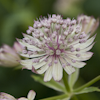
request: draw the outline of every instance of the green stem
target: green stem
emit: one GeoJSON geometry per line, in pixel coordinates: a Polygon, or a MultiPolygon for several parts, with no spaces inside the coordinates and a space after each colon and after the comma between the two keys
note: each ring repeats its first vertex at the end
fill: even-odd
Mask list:
{"type": "Polygon", "coordinates": [[[90,86],[99,80],[100,80],[100,75],[98,76],[89,82],[82,86],[74,90],[74,92],[78,92],[85,88],[90,86]]]}
{"type": "Polygon", "coordinates": [[[48,98],[42,99],[39,100],[55,100],[60,99],[61,100],[68,97],[68,95],[67,94],[63,94],[63,95],[56,96],[48,98]]]}
{"type": "Polygon", "coordinates": [[[70,93],[71,91],[70,87],[68,83],[68,78],[66,72],[64,70],[63,75],[63,80],[66,90],[66,91],[70,93]]]}
{"type": "Polygon", "coordinates": [[[73,100],[78,100],[78,99],[75,95],[70,99],[73,100]]]}

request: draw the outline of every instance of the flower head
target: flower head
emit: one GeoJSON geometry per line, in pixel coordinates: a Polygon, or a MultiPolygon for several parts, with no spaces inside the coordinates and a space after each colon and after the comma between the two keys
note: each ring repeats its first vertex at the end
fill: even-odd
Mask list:
{"type": "Polygon", "coordinates": [[[70,18],[64,19],[59,15],[57,15],[53,14],[51,17],[49,14],[48,18],[40,18],[39,20],[35,21],[33,27],[29,26],[29,29],[27,30],[27,34],[23,34],[24,38],[22,39],[18,39],[19,42],[24,48],[21,54],[20,54],[21,56],[29,58],[30,59],[25,60],[21,60],[20,63],[26,67],[28,69],[39,74],[41,74],[45,73],[44,77],[44,81],[50,81],[52,77],[57,81],[61,80],[63,75],[63,68],[69,75],[71,74],[75,71],[75,67],[78,68],[82,68],[86,63],[81,61],[85,61],[89,59],[90,59],[93,54],[92,52],[88,52],[93,46],[94,45],[93,41],[94,41],[96,35],[90,38],[90,33],[85,33],[84,30],[82,32],[82,24],[76,20],[74,19],[71,20],[70,18]]]}
{"type": "Polygon", "coordinates": [[[80,16],[79,15],[77,19],[79,23],[80,21],[82,24],[82,32],[83,30],[86,34],[90,32],[91,32],[91,35],[93,35],[93,34],[99,25],[99,19],[96,20],[93,16],[81,15],[80,16]]]}
{"type": "Polygon", "coordinates": [[[34,100],[36,93],[32,90],[30,90],[27,96],[27,98],[23,97],[22,97],[16,100],[34,100]]]}
{"type": "Polygon", "coordinates": [[[0,100],[18,100],[16,99],[12,96],[9,94],[2,92],[0,94],[0,100]]]}
{"type": "Polygon", "coordinates": [[[0,48],[0,65],[8,67],[13,67],[19,65],[18,59],[19,60],[21,60],[19,54],[18,55],[19,50],[21,52],[22,47],[21,46],[19,43],[15,42],[14,47],[12,48],[7,45],[2,45],[4,46],[0,48]]]}

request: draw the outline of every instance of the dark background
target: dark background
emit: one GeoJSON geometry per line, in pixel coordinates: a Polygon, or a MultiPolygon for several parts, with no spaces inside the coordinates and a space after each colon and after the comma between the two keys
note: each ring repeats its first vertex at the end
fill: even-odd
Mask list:
{"type": "MultiPolygon", "coordinates": [[[[94,16],[96,18],[100,16],[100,0],[0,0],[0,46],[4,45],[2,44],[7,44],[11,46],[13,45],[14,41],[16,41],[16,38],[22,38],[22,32],[26,32],[26,31],[28,28],[28,26],[32,26],[33,24],[33,20],[37,18],[42,15],[43,16],[47,16],[47,14],[51,14],[56,13],[54,14],[59,14],[63,15],[64,18],[68,17],[75,18],[80,14],[86,14],[90,16],[94,16]]],[[[21,96],[26,96],[29,90],[33,89],[37,93],[36,100],[38,100],[38,99],[51,96],[56,95],[59,93],[42,85],[37,82],[36,82],[30,77],[32,73],[31,71],[27,70],[16,70],[13,68],[6,68],[1,66],[0,69],[0,91],[8,93],[18,98],[21,96]]],[[[94,54],[92,58],[88,61],[86,66],[80,70],[80,81],[82,84],[89,81],[94,78],[100,74],[100,26],[99,26],[96,32],[97,34],[96,40],[95,38],[96,43],[91,51],[95,53],[94,54]]],[[[95,93],[90,93],[86,94],[78,95],[79,100],[100,100],[100,93],[94,92],[95,93]]],[[[100,81],[99,81],[92,86],[100,87],[100,81]]]]}

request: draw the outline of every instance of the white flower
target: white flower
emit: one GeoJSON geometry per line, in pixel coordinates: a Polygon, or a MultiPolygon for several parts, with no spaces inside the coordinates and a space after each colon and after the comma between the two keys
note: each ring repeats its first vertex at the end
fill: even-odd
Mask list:
{"type": "Polygon", "coordinates": [[[32,90],[30,90],[27,96],[27,98],[23,97],[22,97],[16,100],[34,100],[36,93],[32,90]]]}
{"type": "Polygon", "coordinates": [[[81,68],[85,66],[86,64],[86,63],[82,61],[85,61],[91,58],[93,54],[94,53],[88,51],[93,47],[94,43],[93,42],[95,38],[96,35],[90,38],[90,33],[85,33],[84,30],[82,32],[82,24],[80,23],[76,20],[75,19],[71,20],[70,18],[64,19],[59,15],[52,14],[52,18],[49,14],[48,18],[40,18],[39,20],[35,21],[33,27],[30,26],[28,30],[27,29],[27,34],[23,34],[24,38],[22,39],[18,39],[19,42],[24,48],[21,54],[20,54],[21,56],[29,58],[30,59],[25,60],[21,60],[20,63],[28,69],[39,74],[41,74],[45,73],[44,77],[44,81],[50,81],[52,77],[53,77],[55,81],[58,81],[62,79],[63,73],[63,68],[69,75],[71,74],[75,71],[75,67],[77,68],[81,68]]]}
{"type": "Polygon", "coordinates": [[[18,100],[16,99],[12,96],[9,94],[2,92],[0,94],[0,100],[18,100]]]}
{"type": "Polygon", "coordinates": [[[17,61],[21,60],[19,54],[17,53],[23,51],[21,50],[22,48],[20,44],[16,42],[14,43],[14,47],[12,48],[7,45],[3,45],[0,49],[0,65],[2,66],[9,67],[13,67],[19,65],[19,62],[17,61]]]}

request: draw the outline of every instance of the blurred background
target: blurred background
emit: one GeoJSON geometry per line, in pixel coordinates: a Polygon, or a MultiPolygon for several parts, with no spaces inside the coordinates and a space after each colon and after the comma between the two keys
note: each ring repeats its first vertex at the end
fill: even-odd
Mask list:
{"type": "MultiPolygon", "coordinates": [[[[11,46],[13,45],[14,41],[16,41],[16,38],[22,38],[22,34],[20,33],[25,32],[28,28],[28,26],[32,26],[33,24],[33,20],[37,18],[42,15],[43,16],[47,16],[47,14],[51,14],[56,13],[54,14],[59,14],[63,15],[64,18],[68,17],[75,18],[80,14],[85,14],[90,16],[94,16],[96,18],[100,16],[100,0],[0,0],[0,46],[4,45],[2,44],[7,44],[11,46]]],[[[33,89],[37,93],[36,100],[47,97],[56,95],[59,93],[55,91],[40,84],[41,83],[36,82],[30,77],[32,73],[31,71],[25,70],[16,70],[13,68],[7,68],[0,66],[0,91],[8,93],[18,98],[21,96],[26,96],[29,90],[33,89]]],[[[98,33],[96,38],[95,40],[96,42],[92,50],[90,51],[94,52],[94,54],[92,58],[88,61],[86,66],[80,70],[80,78],[79,76],[80,83],[76,83],[79,84],[84,84],[84,83],[89,81],[94,78],[100,74],[100,29],[100,25],[95,33],[98,33]]],[[[95,93],[90,93],[86,94],[78,95],[79,100],[100,100],[100,93],[94,92],[95,93]]],[[[92,86],[100,87],[100,81],[99,81],[92,86]]]]}

